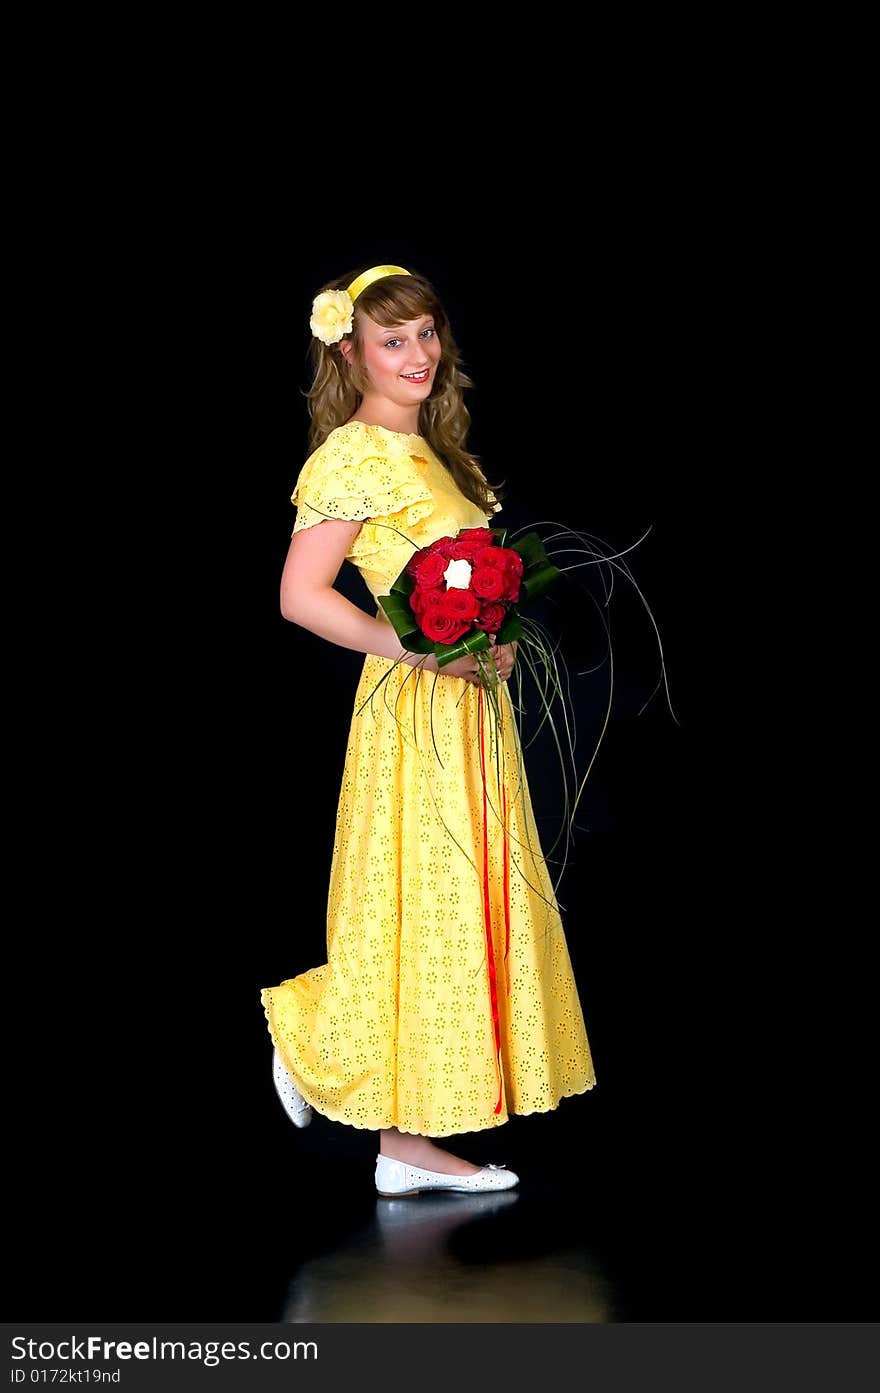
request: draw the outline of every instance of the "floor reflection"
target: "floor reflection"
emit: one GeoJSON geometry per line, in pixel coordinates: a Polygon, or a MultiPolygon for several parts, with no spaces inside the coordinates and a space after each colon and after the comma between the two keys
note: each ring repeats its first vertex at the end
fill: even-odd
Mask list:
{"type": "MultiPolygon", "coordinates": [[[[552,1322],[603,1323],[615,1320],[607,1280],[597,1257],[586,1250],[558,1251],[518,1258],[510,1230],[514,1220],[522,1216],[522,1197],[513,1192],[463,1195],[440,1194],[401,1199],[377,1198],[374,1218],[334,1252],[306,1262],[293,1279],[281,1320],[293,1323],[328,1322],[552,1322]]],[[[533,1225],[541,1216],[531,1215],[533,1225]]]]}

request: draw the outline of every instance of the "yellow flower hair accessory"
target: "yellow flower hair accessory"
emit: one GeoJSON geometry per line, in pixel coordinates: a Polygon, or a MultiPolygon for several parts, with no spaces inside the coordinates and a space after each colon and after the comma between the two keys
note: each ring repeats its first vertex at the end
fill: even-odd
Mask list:
{"type": "Polygon", "coordinates": [[[337,342],[352,331],[354,302],[362,291],[375,280],[388,275],[411,275],[409,271],[402,267],[393,265],[381,265],[369,269],[357,277],[347,289],[337,289],[321,292],[313,301],[310,325],[312,334],[327,345],[337,342]]]}
{"type": "Polygon", "coordinates": [[[353,324],[353,302],[345,289],[325,291],[318,295],[313,302],[310,324],[312,334],[327,345],[337,342],[345,335],[351,332],[353,324]]]}

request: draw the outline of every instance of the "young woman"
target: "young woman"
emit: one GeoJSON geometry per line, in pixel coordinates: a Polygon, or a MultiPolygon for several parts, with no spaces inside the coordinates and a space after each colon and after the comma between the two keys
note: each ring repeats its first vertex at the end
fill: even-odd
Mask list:
{"type": "Polygon", "coordinates": [[[492,644],[487,656],[498,672],[496,694],[503,720],[490,722],[478,657],[468,656],[438,668],[435,656],[406,652],[379,602],[415,552],[441,537],[490,525],[501,504],[465,443],[469,418],[462,392],[469,385],[443,307],[424,276],[386,264],[323,286],[312,306],[311,452],[291,496],[298,510],[280,588],[283,616],[338,645],[366,655],[355,697],[338,806],[327,910],[327,962],[260,992],[274,1052],[274,1080],[289,1117],[302,1127],[315,1109],[330,1119],[380,1133],[375,1179],[379,1194],[414,1194],[426,1189],[507,1189],[518,1183],[515,1173],[496,1164],[475,1166],[432,1140],[502,1126],[510,1114],[546,1111],[594,1086],[595,1074],[557,903],[543,861],[508,688],[517,646],[492,644]],[[357,566],[376,604],[370,615],[333,587],[345,559],[357,566]]]}

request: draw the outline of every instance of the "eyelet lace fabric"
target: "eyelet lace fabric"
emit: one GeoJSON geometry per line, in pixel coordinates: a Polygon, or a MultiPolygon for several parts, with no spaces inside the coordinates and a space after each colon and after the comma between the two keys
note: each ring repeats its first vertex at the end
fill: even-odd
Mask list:
{"type": "MultiPolygon", "coordinates": [[[[298,1089],[316,1111],[349,1125],[439,1137],[500,1126],[514,1113],[543,1112],[595,1086],[595,1072],[556,898],[543,858],[507,683],[498,687],[503,717],[498,726],[486,720],[478,686],[366,654],[354,701],[338,804],[327,906],[327,962],[260,991],[269,1033],[298,1089]]],[[[487,525],[487,515],[462,495],[450,473],[423,439],[352,421],[334,431],[304,465],[291,499],[299,507],[293,534],[330,516],[364,521],[347,554],[374,597],[385,593],[415,550],[464,527],[487,525]]]]}

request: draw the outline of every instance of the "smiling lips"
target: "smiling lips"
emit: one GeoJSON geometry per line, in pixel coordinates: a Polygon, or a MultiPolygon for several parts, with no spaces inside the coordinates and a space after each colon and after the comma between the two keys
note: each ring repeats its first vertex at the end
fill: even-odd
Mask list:
{"type": "Polygon", "coordinates": [[[427,368],[423,373],[411,375],[400,375],[406,380],[420,383],[426,381],[428,374],[427,368]]]}

